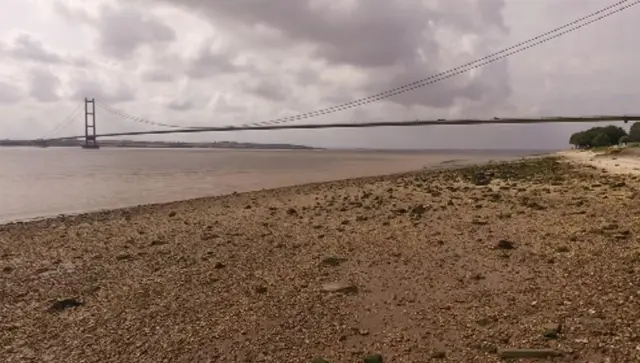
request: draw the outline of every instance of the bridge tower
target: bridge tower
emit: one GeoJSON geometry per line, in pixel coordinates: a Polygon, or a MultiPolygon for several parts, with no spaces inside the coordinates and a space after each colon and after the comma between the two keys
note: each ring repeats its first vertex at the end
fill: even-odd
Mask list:
{"type": "Polygon", "coordinates": [[[98,149],[99,147],[96,136],[95,101],[94,97],[91,99],[85,98],[85,142],[82,147],[86,149],[98,149]]]}

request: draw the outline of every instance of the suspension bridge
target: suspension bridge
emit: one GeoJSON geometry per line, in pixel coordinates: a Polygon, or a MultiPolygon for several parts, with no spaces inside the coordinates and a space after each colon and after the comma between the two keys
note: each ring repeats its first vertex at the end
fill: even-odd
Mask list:
{"type": "Polygon", "coordinates": [[[189,126],[157,122],[134,116],[93,99],[84,98],[84,134],[53,138],[43,138],[41,142],[84,139],[83,147],[93,149],[98,148],[98,138],[109,137],[212,132],[247,131],[247,130],[260,131],[295,129],[397,127],[481,125],[510,124],[564,123],[606,122],[619,121],[640,121],[640,115],[565,116],[536,118],[512,118],[473,119],[390,121],[337,122],[318,124],[297,122],[361,107],[425,87],[488,65],[571,33],[640,4],[640,0],[633,1],[623,0],[549,31],[476,60],[420,80],[373,95],[342,104],[297,115],[236,126],[189,126]],[[127,120],[154,126],[160,128],[147,131],[135,131],[98,134],[96,127],[96,112],[97,108],[127,120]]]}

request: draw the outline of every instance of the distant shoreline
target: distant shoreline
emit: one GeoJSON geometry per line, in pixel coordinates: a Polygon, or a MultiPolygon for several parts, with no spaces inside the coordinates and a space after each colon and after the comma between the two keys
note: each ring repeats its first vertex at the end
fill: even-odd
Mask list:
{"type": "MultiPolygon", "coordinates": [[[[113,140],[105,140],[99,142],[100,147],[113,148],[147,148],[180,149],[194,148],[207,149],[248,149],[263,150],[267,149],[292,150],[319,150],[322,149],[303,145],[289,144],[277,144],[247,143],[227,141],[217,142],[176,142],[154,141],[113,140]]],[[[82,147],[84,143],[82,140],[61,140],[57,141],[35,140],[8,140],[0,140],[0,147],[37,147],[41,148],[56,147],[82,147]]]]}

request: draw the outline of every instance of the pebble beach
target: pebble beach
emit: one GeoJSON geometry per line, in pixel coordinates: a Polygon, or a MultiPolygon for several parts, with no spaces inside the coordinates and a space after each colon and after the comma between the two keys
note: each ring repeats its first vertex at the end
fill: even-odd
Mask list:
{"type": "Polygon", "coordinates": [[[55,218],[0,226],[0,360],[8,362],[341,362],[498,362],[512,357],[552,359],[557,362],[615,362],[640,360],[640,243],[640,175],[615,172],[554,156],[313,184],[55,218]]]}

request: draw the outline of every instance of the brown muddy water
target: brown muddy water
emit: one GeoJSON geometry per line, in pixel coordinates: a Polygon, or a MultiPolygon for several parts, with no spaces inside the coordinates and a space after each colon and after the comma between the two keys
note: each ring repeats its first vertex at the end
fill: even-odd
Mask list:
{"type": "Polygon", "coordinates": [[[329,151],[325,150],[281,151],[186,149],[175,150],[155,149],[114,149],[88,150],[65,148],[1,148],[0,153],[0,223],[66,214],[72,214],[144,204],[168,202],[186,199],[307,183],[402,172],[425,168],[511,159],[533,154],[536,151],[478,151],[454,150],[389,152],[381,151],[329,151]]]}

